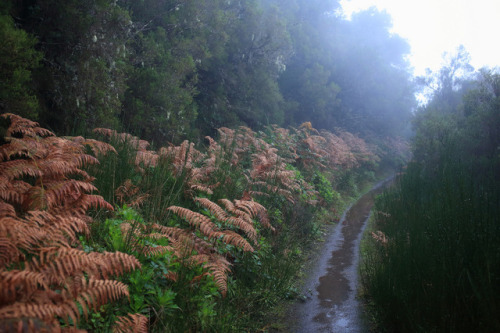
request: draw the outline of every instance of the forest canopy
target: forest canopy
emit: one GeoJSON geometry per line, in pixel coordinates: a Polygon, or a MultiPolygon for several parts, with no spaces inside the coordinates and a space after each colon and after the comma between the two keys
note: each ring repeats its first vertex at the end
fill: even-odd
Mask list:
{"type": "Polygon", "coordinates": [[[2,85],[0,95],[0,112],[13,112],[39,121],[58,133],[83,135],[98,126],[120,129],[159,143],[213,135],[217,127],[245,125],[257,130],[267,125],[296,126],[308,120],[317,129],[333,129],[339,127],[361,135],[382,137],[398,135],[406,128],[415,102],[411,70],[406,57],[411,49],[406,41],[390,32],[391,20],[387,13],[373,9],[356,14],[349,21],[335,13],[339,6],[337,1],[274,0],[206,1],[142,0],[91,0],[77,1],[31,0],[21,1],[7,0],[0,6],[1,39],[9,42],[0,45],[2,85]]]}

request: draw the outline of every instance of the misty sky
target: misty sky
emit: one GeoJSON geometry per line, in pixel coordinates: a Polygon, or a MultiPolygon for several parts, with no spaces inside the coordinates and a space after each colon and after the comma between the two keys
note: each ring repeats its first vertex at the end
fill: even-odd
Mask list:
{"type": "Polygon", "coordinates": [[[477,69],[484,66],[500,66],[500,0],[358,0],[340,0],[347,17],[353,12],[375,6],[380,9],[385,9],[393,18],[393,31],[408,40],[412,49],[410,60],[415,69],[415,75],[423,75],[427,67],[435,70],[441,67],[443,52],[453,52],[460,43],[464,45],[471,56],[471,64],[477,69]]]}

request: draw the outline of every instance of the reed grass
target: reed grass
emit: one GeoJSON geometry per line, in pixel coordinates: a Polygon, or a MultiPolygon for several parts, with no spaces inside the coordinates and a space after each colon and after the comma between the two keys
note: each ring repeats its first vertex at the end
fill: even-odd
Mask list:
{"type": "Polygon", "coordinates": [[[376,201],[374,229],[383,232],[389,241],[385,244],[374,239],[363,259],[361,274],[365,294],[369,297],[372,310],[375,314],[378,330],[390,332],[500,332],[500,241],[500,191],[498,170],[493,162],[479,174],[472,164],[457,160],[450,156],[443,156],[440,164],[432,171],[417,164],[411,164],[394,189],[386,192],[376,201]]]}

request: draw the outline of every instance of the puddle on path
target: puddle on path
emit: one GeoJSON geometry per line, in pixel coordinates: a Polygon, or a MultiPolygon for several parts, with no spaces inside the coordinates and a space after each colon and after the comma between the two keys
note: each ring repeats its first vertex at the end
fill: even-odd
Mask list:
{"type": "Polygon", "coordinates": [[[374,197],[382,191],[393,179],[387,179],[374,187],[371,191],[364,195],[346,211],[339,224],[333,227],[318,256],[317,261],[312,267],[308,278],[305,284],[304,293],[307,297],[305,301],[294,305],[289,318],[294,321],[288,329],[292,332],[368,332],[363,322],[361,306],[356,297],[356,292],[358,283],[357,270],[359,259],[359,245],[363,231],[369,218],[374,201],[374,197]]]}

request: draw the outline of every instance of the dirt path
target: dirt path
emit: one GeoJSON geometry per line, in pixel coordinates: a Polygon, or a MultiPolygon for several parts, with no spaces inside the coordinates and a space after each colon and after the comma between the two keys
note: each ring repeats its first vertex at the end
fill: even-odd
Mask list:
{"type": "Polygon", "coordinates": [[[364,332],[369,331],[364,324],[362,316],[361,306],[356,298],[356,294],[358,282],[357,270],[359,259],[359,246],[362,234],[372,209],[375,195],[381,192],[392,179],[388,179],[379,183],[369,192],[363,196],[345,212],[339,224],[333,227],[318,256],[315,263],[311,265],[311,270],[306,282],[304,292],[307,297],[305,301],[294,305],[291,312],[289,331],[294,332],[364,332]]]}

